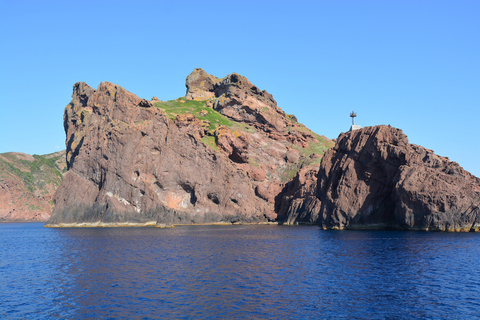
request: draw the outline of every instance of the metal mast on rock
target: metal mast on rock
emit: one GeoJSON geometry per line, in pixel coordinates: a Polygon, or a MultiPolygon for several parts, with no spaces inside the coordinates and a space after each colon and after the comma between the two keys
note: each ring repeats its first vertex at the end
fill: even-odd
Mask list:
{"type": "Polygon", "coordinates": [[[353,110],[350,115],[350,116],[352,119],[352,125],[350,129],[350,131],[356,130],[361,128],[361,126],[359,125],[355,125],[355,117],[357,117],[357,115],[353,110]]]}

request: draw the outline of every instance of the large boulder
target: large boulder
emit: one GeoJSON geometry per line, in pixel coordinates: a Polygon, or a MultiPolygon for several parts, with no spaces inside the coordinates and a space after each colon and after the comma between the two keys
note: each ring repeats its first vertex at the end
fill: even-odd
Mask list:
{"type": "Polygon", "coordinates": [[[388,228],[418,230],[461,231],[480,231],[480,179],[463,170],[458,164],[436,154],[431,150],[409,143],[402,130],[387,126],[375,126],[340,134],[334,148],[325,153],[320,166],[316,188],[312,188],[289,200],[287,212],[282,215],[287,223],[315,223],[327,228],[343,229],[348,228],[388,228]]]}
{"type": "Polygon", "coordinates": [[[219,80],[215,77],[206,73],[202,68],[196,68],[187,76],[185,85],[187,89],[186,98],[194,100],[206,100],[210,98],[214,97],[214,84],[219,80]]]}

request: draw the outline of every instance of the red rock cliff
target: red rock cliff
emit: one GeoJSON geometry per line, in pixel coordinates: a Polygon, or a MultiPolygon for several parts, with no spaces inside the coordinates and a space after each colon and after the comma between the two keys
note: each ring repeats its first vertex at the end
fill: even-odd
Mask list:
{"type": "Polygon", "coordinates": [[[166,102],[141,99],[119,86],[104,82],[95,90],[84,83],[75,84],[71,103],[65,109],[64,122],[66,137],[68,171],[55,196],[55,208],[47,226],[178,224],[224,222],[265,222],[276,220],[275,205],[284,186],[300,168],[313,165],[332,143],[326,138],[316,135],[278,108],[271,95],[256,88],[245,78],[236,74],[219,79],[207,74],[201,69],[196,69],[187,79],[187,97],[166,102]]]}
{"type": "Polygon", "coordinates": [[[162,111],[118,86],[102,82],[96,91],[84,83],[77,83],[74,88],[73,100],[65,112],[65,130],[67,134],[67,161],[69,169],[55,197],[56,207],[47,225],[61,225],[89,223],[96,224],[151,224],[159,222],[172,223],[193,223],[240,220],[245,221],[256,221],[264,219],[261,201],[256,197],[245,172],[238,169],[225,158],[199,141],[196,137],[184,134],[162,111]]]}
{"type": "Polygon", "coordinates": [[[462,231],[480,231],[480,180],[447,158],[436,155],[430,150],[411,144],[401,130],[388,126],[375,126],[340,134],[335,147],[326,152],[319,168],[317,186],[306,186],[302,191],[296,190],[296,197],[290,201],[288,210],[283,217],[289,223],[304,222],[321,224],[324,228],[389,228],[419,230],[462,231]]]}

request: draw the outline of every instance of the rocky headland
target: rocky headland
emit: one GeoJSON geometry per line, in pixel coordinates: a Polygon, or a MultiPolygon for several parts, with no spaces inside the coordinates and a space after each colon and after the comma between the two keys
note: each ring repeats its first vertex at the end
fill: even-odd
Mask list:
{"type": "Polygon", "coordinates": [[[326,229],[381,229],[459,231],[480,231],[480,179],[463,170],[458,164],[423,147],[411,144],[401,130],[388,126],[369,127],[340,134],[334,141],[314,133],[278,107],[272,95],[257,88],[243,76],[233,73],[221,79],[208,74],[203,69],[195,69],[186,79],[186,96],[170,101],[161,101],[155,97],[150,100],[142,99],[119,86],[104,81],[96,90],[82,82],[74,84],[72,100],[65,109],[64,124],[66,135],[66,163],[68,170],[53,199],[55,206],[46,227],[81,226],[167,226],[176,224],[243,223],[317,224],[326,229]]]}
{"type": "Polygon", "coordinates": [[[343,133],[338,137],[335,147],[325,153],[318,172],[316,184],[301,184],[301,178],[297,178],[296,182],[286,190],[284,201],[290,204],[279,214],[279,218],[288,224],[303,223],[319,224],[326,229],[390,229],[444,231],[480,231],[480,179],[467,172],[455,162],[437,155],[431,150],[409,143],[407,137],[401,130],[388,126],[375,126],[343,133]]]}
{"type": "Polygon", "coordinates": [[[316,172],[324,151],[333,146],[333,141],[314,133],[298,122],[295,117],[282,111],[270,94],[257,88],[244,77],[234,73],[222,79],[209,75],[201,69],[196,69],[186,78],[187,96],[171,101],[148,100],[140,98],[117,85],[103,81],[96,90],[84,83],[75,83],[71,103],[65,108],[64,119],[68,171],[55,195],[55,208],[46,226],[104,226],[159,225],[207,223],[266,223],[276,221],[282,202],[281,193],[298,172],[312,167],[316,172]]]}
{"type": "Polygon", "coordinates": [[[4,153],[0,154],[0,222],[46,221],[51,215],[54,204],[53,197],[58,186],[59,186],[66,171],[65,151],[60,151],[55,153],[44,155],[32,155],[14,152],[4,153]]]}

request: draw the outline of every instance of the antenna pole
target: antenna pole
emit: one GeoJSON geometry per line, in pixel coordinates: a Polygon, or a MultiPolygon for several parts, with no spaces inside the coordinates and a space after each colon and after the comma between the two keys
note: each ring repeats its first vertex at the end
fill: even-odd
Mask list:
{"type": "Polygon", "coordinates": [[[353,110],[350,115],[351,118],[352,116],[352,124],[354,127],[355,123],[355,118],[357,115],[353,110]]]}

